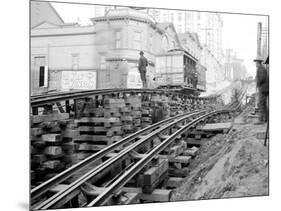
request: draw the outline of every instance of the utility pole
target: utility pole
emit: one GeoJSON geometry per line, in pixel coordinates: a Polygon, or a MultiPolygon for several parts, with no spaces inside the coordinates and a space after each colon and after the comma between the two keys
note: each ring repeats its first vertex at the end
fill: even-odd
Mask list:
{"type": "MultiPolygon", "coordinates": [[[[260,22],[258,22],[257,27],[257,57],[255,58],[261,58],[261,37],[262,27],[262,23],[260,22]]],[[[255,105],[255,109],[258,110],[259,94],[259,89],[258,91],[257,87],[256,85],[256,90],[255,105]]],[[[256,70],[256,77],[257,75],[257,68],[256,70]]]]}

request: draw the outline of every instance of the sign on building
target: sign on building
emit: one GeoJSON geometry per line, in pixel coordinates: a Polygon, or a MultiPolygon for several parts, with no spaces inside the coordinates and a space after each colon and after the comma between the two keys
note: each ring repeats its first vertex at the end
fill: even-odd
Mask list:
{"type": "Polygon", "coordinates": [[[85,89],[83,90],[92,89],[96,89],[96,80],[97,82],[96,76],[96,72],[92,71],[64,71],[62,72],[61,85],[61,89],[67,91],[67,90],[76,89],[85,89]]]}

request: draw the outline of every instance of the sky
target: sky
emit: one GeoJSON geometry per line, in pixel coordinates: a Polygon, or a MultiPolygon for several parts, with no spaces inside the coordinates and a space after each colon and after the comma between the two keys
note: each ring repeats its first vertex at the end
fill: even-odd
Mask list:
{"type": "MultiPolygon", "coordinates": [[[[222,13],[221,15],[224,23],[222,33],[222,44],[223,49],[230,48],[234,49],[237,53],[238,57],[244,60],[247,70],[250,75],[255,76],[256,69],[255,64],[253,60],[256,56],[257,46],[256,48],[257,38],[257,23],[261,21],[264,26],[267,21],[267,17],[265,16],[250,15],[234,14],[230,14],[222,13]]],[[[52,4],[58,12],[65,22],[75,22],[79,21],[84,24],[90,23],[89,19],[94,16],[94,5],[69,4],[57,3],[52,3],[52,4]]]]}
{"type": "Polygon", "coordinates": [[[246,15],[228,14],[222,14],[224,24],[222,34],[222,42],[223,48],[230,48],[234,49],[237,53],[238,57],[244,59],[245,64],[247,68],[248,73],[251,75],[255,75],[256,69],[255,63],[252,60],[256,58],[257,50],[257,26],[258,22],[262,22],[263,27],[267,21],[267,17],[265,16],[246,15]]]}

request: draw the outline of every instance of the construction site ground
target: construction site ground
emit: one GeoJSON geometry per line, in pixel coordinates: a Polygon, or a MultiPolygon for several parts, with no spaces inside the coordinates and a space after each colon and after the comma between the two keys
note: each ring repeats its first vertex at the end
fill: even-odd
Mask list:
{"type": "Polygon", "coordinates": [[[254,124],[258,119],[249,117],[253,110],[253,106],[248,106],[243,112],[234,119],[234,123],[232,129],[226,134],[221,134],[217,135],[203,143],[197,156],[190,164],[190,170],[182,185],[173,192],[172,201],[190,200],[211,199],[224,198],[268,195],[269,191],[268,172],[269,165],[268,156],[268,145],[264,147],[264,139],[266,128],[266,124],[258,125],[254,124]]]}

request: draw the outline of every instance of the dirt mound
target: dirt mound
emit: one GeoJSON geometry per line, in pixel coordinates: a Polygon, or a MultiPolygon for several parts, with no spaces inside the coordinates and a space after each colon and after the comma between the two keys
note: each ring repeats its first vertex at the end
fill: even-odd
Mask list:
{"type": "Polygon", "coordinates": [[[199,154],[191,164],[189,174],[181,187],[174,191],[172,198],[173,201],[186,200],[224,198],[250,196],[268,195],[268,147],[263,146],[263,139],[259,138],[259,134],[264,134],[267,125],[253,125],[253,119],[247,118],[247,117],[251,110],[248,108],[240,115],[235,119],[233,129],[227,135],[218,135],[206,142],[201,146],[199,154]]]}

